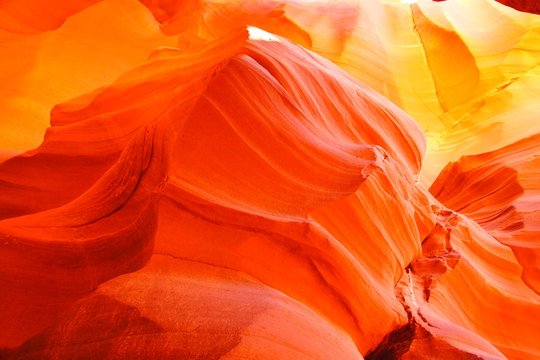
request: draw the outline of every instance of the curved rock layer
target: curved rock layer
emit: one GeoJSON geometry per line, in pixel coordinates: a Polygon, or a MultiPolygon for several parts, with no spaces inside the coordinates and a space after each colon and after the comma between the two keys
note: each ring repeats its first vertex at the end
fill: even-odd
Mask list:
{"type": "Polygon", "coordinates": [[[60,1],[50,12],[40,0],[22,10],[20,1],[0,3],[0,28],[14,60],[27,52],[40,54],[27,63],[5,60],[6,96],[0,106],[6,129],[0,166],[0,344],[1,359],[173,359],[353,359],[432,358],[531,359],[540,358],[540,310],[538,248],[539,135],[533,136],[485,154],[467,156],[447,166],[428,191],[423,181],[423,168],[480,148],[496,147],[535,131],[533,99],[539,84],[530,65],[536,60],[538,18],[486,0],[407,4],[390,1],[325,3],[217,1],[110,0],[99,2],[60,1]],[[480,8],[499,19],[483,32],[507,35],[496,42],[484,43],[485,36],[456,14],[467,9],[478,15],[480,8]],[[107,24],[87,39],[87,48],[66,44],[66,52],[53,53],[68,36],[82,37],[97,19],[107,24]],[[516,131],[493,138],[498,116],[525,115],[514,123],[516,131]],[[44,115],[50,111],[50,124],[39,147],[25,153],[42,135],[44,115]],[[445,154],[432,151],[433,131],[440,137],[445,154]],[[40,88],[48,78],[52,88],[40,97],[28,83],[40,88]],[[91,52],[103,57],[88,74],[91,52]],[[100,77],[96,75],[112,58],[119,61],[100,77]],[[508,101],[497,100],[508,91],[514,96],[508,101]]]}
{"type": "Polygon", "coordinates": [[[199,24],[188,29],[179,26],[185,23],[185,13],[177,10],[178,3],[163,1],[146,2],[166,32],[176,34],[182,28],[182,44],[213,37],[221,31],[227,31],[248,24],[285,37],[331,60],[361,81],[378,91],[409,113],[425,130],[428,146],[421,176],[424,181],[431,183],[446,164],[464,155],[494,150],[539,132],[537,99],[540,56],[540,18],[534,14],[518,11],[491,0],[455,0],[446,2],[389,0],[324,2],[270,1],[193,1],[183,4],[192,4],[193,12],[201,17],[199,24]]]}
{"type": "Polygon", "coordinates": [[[0,107],[3,119],[0,123],[0,162],[10,154],[2,154],[2,150],[29,150],[41,145],[43,134],[50,122],[50,111],[54,105],[109,84],[124,72],[145,61],[156,47],[175,45],[177,40],[162,34],[157,27],[157,23],[145,7],[135,1],[113,0],[101,1],[55,1],[54,7],[47,1],[8,1],[0,3],[0,55],[2,62],[0,73],[2,84],[0,91],[0,107]],[[97,3],[76,14],[75,12],[92,3],[97,3]]]}
{"type": "MultiPolygon", "coordinates": [[[[0,103],[7,116],[21,119],[5,123],[7,138],[1,139],[0,147],[10,151],[0,156],[7,157],[15,150],[29,150],[40,144],[48,119],[47,115],[54,104],[108,83],[123,72],[139,63],[157,46],[196,47],[209,40],[251,25],[284,37],[331,60],[408,112],[424,128],[428,146],[421,177],[429,185],[446,164],[464,155],[494,150],[539,132],[537,99],[540,56],[540,18],[535,14],[516,10],[493,0],[413,1],[394,0],[318,2],[260,0],[252,1],[184,0],[180,1],[150,0],[107,0],[88,7],[93,1],[61,1],[51,10],[43,12],[44,2],[8,1],[0,8],[0,21],[7,32],[0,34],[0,40],[6,37],[5,58],[25,58],[8,65],[11,69],[1,76],[6,79],[4,104],[0,103]],[[104,23],[111,27],[92,31],[82,24],[104,23]],[[112,19],[97,19],[100,14],[116,14],[112,19]],[[118,60],[112,65],[106,61],[111,58],[118,60]],[[57,47],[67,49],[58,55],[57,47]],[[78,73],[76,80],[67,74],[78,73]],[[137,14],[137,19],[130,18],[128,14],[137,14]],[[88,40],[75,41],[73,36],[88,40]],[[57,45],[72,41],[69,46],[57,45]],[[157,32],[158,23],[163,33],[157,32]],[[120,34],[110,38],[109,33],[120,34]]],[[[512,4],[519,10],[538,2],[527,2],[524,6],[512,4]]]]}
{"type": "Polygon", "coordinates": [[[362,359],[350,337],[307,307],[262,284],[247,274],[208,265],[180,260],[167,256],[155,255],[144,269],[134,273],[121,276],[105,284],[90,295],[75,303],[54,325],[21,346],[12,356],[19,359],[48,358],[110,358],[119,359],[146,358],[227,359],[252,358],[255,353],[258,359],[305,359],[338,357],[342,359],[362,359]]]}
{"type": "Polygon", "coordinates": [[[430,190],[440,201],[473,219],[498,240],[512,249],[523,269],[523,279],[536,293],[540,293],[540,265],[539,261],[540,245],[538,234],[540,227],[540,189],[537,180],[540,175],[540,136],[536,135],[496,151],[462,158],[457,162],[448,165],[434,183],[430,190]],[[454,191],[459,187],[460,192],[454,191]]]}

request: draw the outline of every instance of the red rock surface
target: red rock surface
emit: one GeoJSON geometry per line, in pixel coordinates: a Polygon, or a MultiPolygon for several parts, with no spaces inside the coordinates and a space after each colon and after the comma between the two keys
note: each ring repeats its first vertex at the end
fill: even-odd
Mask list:
{"type": "MultiPolygon", "coordinates": [[[[328,3],[216,1],[113,0],[98,2],[60,2],[45,12],[43,1],[0,3],[1,51],[13,56],[1,62],[5,81],[0,162],[0,337],[0,359],[395,359],[540,359],[539,231],[540,139],[537,134],[516,142],[493,135],[499,120],[531,106],[538,83],[534,67],[516,86],[503,85],[511,74],[520,74],[536,58],[534,36],[538,18],[482,0],[471,4],[407,4],[389,1],[328,3]],[[485,2],[515,38],[482,46],[479,35],[453,16],[460,8],[478,9],[485,2]],[[448,165],[430,187],[421,174],[426,163],[443,168],[451,150],[460,147],[468,155],[448,165]],[[407,74],[396,74],[400,62],[422,82],[428,74],[432,80],[418,93],[407,74]],[[427,55],[428,66],[414,64],[420,48],[397,46],[413,39],[427,55]],[[449,116],[440,118],[418,104],[435,101],[449,116]],[[490,139],[501,148],[478,155],[472,153],[490,139]],[[469,102],[469,95],[486,102],[488,116],[469,102]],[[469,118],[456,131],[449,121],[465,113],[469,118]],[[67,39],[89,35],[82,44],[61,46],[67,39]],[[515,98],[507,103],[496,97],[508,87],[515,98]],[[434,151],[429,133],[438,135],[443,151],[434,151]],[[50,123],[41,142],[43,120],[50,109],[50,123]],[[510,59],[499,67],[493,65],[502,53],[510,59]],[[37,57],[25,63],[25,53],[37,57]],[[94,23],[102,18],[104,30],[94,23]]],[[[537,126],[526,117],[507,133],[511,139],[532,133],[537,126]]]]}
{"type": "MultiPolygon", "coordinates": [[[[532,0],[496,0],[500,3],[513,8],[520,11],[533,13],[534,14],[540,14],[540,4],[538,1],[532,0]]],[[[447,1],[445,0],[432,0],[435,1],[447,1]]]]}

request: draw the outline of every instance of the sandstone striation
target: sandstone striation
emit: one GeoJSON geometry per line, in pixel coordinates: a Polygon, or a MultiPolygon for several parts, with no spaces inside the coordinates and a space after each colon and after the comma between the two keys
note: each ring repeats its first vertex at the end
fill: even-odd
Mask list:
{"type": "Polygon", "coordinates": [[[0,132],[0,321],[0,359],[540,359],[540,142],[538,116],[539,17],[487,0],[407,3],[398,1],[332,2],[108,0],[104,1],[60,1],[52,7],[45,2],[9,1],[0,4],[0,20],[2,89],[0,132]]]}

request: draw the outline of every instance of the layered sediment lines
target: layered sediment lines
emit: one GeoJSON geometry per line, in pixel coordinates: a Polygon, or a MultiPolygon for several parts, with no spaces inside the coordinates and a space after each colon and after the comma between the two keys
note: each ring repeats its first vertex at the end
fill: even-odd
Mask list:
{"type": "MultiPolygon", "coordinates": [[[[13,107],[16,91],[6,90],[6,128],[15,126],[8,114],[29,120],[21,129],[43,131],[43,110],[37,118],[28,102],[39,101],[41,109],[51,109],[49,125],[39,146],[29,151],[39,136],[18,137],[13,129],[4,134],[0,162],[0,327],[0,357],[8,359],[173,359],[356,359],[429,358],[534,359],[540,357],[540,286],[538,257],[540,164],[539,135],[513,142],[536,131],[530,117],[519,120],[516,131],[485,146],[494,151],[472,156],[492,132],[473,130],[499,126],[481,117],[471,119],[471,126],[457,131],[443,115],[441,124],[424,105],[433,102],[448,114],[465,114],[483,100],[493,119],[530,105],[537,85],[533,69],[525,71],[534,54],[537,18],[487,1],[408,5],[392,2],[317,4],[258,2],[140,1],[116,0],[97,2],[59,2],[58,7],[33,21],[45,5],[39,1],[22,13],[15,1],[0,5],[0,24],[16,57],[30,43],[45,54],[29,71],[19,67],[6,82],[14,89],[21,79],[39,84],[47,70],[63,67],[47,54],[66,34],[81,35],[80,23],[125,9],[125,17],[106,26],[124,26],[122,32],[132,40],[122,49],[115,48],[113,36],[103,44],[120,63],[98,79],[84,73],[63,92],[41,98],[31,91],[24,93],[23,107],[13,107]],[[451,15],[461,9],[483,5],[513,32],[502,46],[480,44],[480,35],[451,15]],[[436,128],[453,160],[428,189],[422,172],[427,162],[442,168],[449,157],[432,151],[429,132],[436,128]],[[506,69],[492,65],[500,53],[513,59],[506,69]],[[426,86],[419,94],[405,78],[410,76],[426,86]],[[507,102],[495,101],[508,88],[516,96],[507,102]],[[417,45],[401,49],[395,41],[414,41],[417,45]],[[253,24],[272,33],[262,33],[245,27],[253,24]],[[421,51],[421,69],[411,69],[421,51]],[[387,28],[392,21],[401,30],[391,33],[387,28]],[[450,64],[447,50],[456,55],[450,64]],[[404,67],[398,75],[398,58],[404,67]]],[[[61,90],[71,76],[51,71],[52,85],[61,90]]],[[[85,55],[75,48],[68,52],[86,65],[85,55]]],[[[89,40],[90,51],[103,40],[98,36],[89,40]]]]}
{"type": "Polygon", "coordinates": [[[511,248],[523,269],[523,279],[528,286],[538,294],[540,290],[540,277],[538,260],[539,248],[538,236],[540,215],[539,188],[536,180],[539,176],[540,166],[540,138],[538,134],[493,152],[464,157],[457,162],[448,165],[430,189],[444,204],[457,210],[473,219],[498,240],[511,248]],[[450,190],[459,186],[460,192],[450,190]]]}

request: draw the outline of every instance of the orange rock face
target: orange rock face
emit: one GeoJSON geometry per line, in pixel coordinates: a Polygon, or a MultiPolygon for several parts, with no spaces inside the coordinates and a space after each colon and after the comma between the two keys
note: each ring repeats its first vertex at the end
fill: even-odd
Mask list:
{"type": "Polygon", "coordinates": [[[540,19],[488,0],[331,2],[110,0],[45,2],[24,0],[0,2],[1,101],[0,172],[0,359],[538,359],[540,355],[540,142],[538,122],[540,19]]]}
{"type": "Polygon", "coordinates": [[[464,157],[457,162],[449,164],[429,190],[446,206],[451,207],[473,219],[499,241],[511,248],[523,269],[523,281],[536,292],[540,294],[540,267],[539,258],[540,244],[537,238],[540,222],[540,213],[538,197],[540,193],[540,189],[536,180],[539,176],[540,168],[539,150],[540,146],[540,136],[533,136],[494,152],[464,157]],[[460,191],[456,192],[450,189],[459,187],[460,191]]]}

